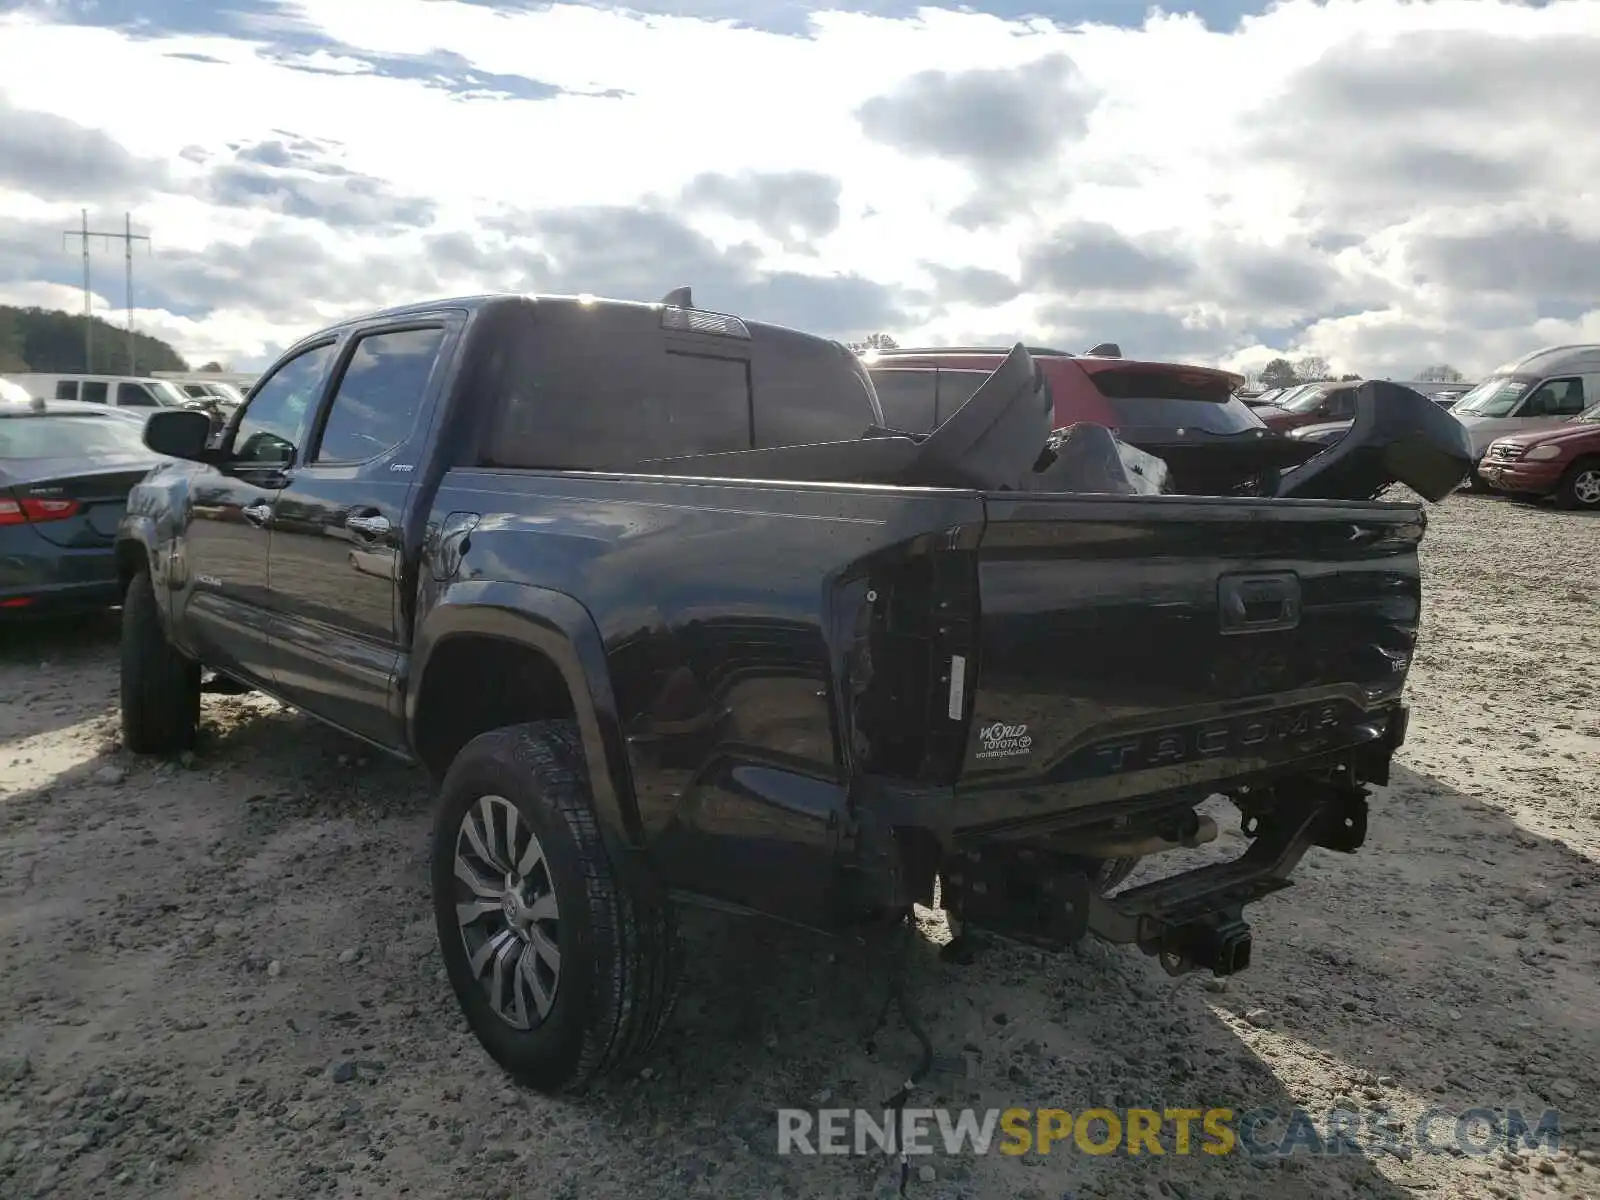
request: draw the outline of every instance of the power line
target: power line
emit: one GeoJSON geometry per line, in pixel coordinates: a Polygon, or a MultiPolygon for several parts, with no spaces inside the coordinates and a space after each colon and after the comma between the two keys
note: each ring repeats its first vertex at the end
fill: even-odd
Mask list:
{"type": "Polygon", "coordinates": [[[133,316],[133,245],[136,240],[146,242],[148,251],[151,240],[148,235],[132,233],[130,213],[125,213],[125,229],[121,232],[94,231],[89,228],[87,210],[83,208],[80,229],[63,231],[63,240],[74,236],[82,238],[82,256],[84,305],[85,373],[93,373],[91,265],[90,239],[94,237],[123,241],[125,247],[126,281],[126,327],[128,350],[128,374],[137,374],[133,316]]]}

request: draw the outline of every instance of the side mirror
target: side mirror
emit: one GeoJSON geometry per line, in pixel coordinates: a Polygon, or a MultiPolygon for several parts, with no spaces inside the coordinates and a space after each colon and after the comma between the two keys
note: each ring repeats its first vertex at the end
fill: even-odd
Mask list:
{"type": "Polygon", "coordinates": [[[152,412],[146,421],[143,432],[143,441],[148,448],[161,456],[194,461],[207,461],[207,448],[211,437],[212,423],[208,413],[194,409],[172,408],[152,412]]]}

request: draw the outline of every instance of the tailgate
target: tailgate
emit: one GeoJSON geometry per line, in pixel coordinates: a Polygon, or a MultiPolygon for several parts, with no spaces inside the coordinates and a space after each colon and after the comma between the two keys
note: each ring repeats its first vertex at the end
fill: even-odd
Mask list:
{"type": "Polygon", "coordinates": [[[1425,521],[1416,505],[1149,496],[1135,499],[990,495],[976,562],[980,607],[968,734],[958,790],[1016,793],[1013,803],[988,804],[970,814],[981,822],[1010,819],[1218,782],[1345,750],[1381,736],[1388,711],[1397,703],[1415,641],[1420,603],[1417,551],[1425,521]],[[1047,796],[1036,788],[1068,784],[1073,787],[1047,796]]]}

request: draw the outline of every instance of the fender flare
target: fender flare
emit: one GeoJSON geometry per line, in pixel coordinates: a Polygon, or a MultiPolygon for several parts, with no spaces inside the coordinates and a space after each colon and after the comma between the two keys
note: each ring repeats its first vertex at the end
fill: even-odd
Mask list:
{"type": "Polygon", "coordinates": [[[424,616],[412,647],[410,679],[405,694],[405,723],[409,745],[418,746],[416,722],[423,681],[432,656],[453,638],[471,635],[497,638],[537,650],[558,667],[572,700],[590,774],[591,793],[604,833],[622,847],[639,848],[644,840],[622,726],[613,692],[604,643],[594,619],[582,603],[567,593],[531,585],[486,581],[463,581],[452,584],[424,616]]]}
{"type": "Polygon", "coordinates": [[[120,577],[124,557],[132,547],[137,549],[151,578],[157,608],[163,627],[169,638],[174,635],[169,573],[164,564],[171,554],[171,544],[166,545],[164,554],[158,524],[152,516],[128,514],[122,519],[114,540],[113,551],[120,577]]]}

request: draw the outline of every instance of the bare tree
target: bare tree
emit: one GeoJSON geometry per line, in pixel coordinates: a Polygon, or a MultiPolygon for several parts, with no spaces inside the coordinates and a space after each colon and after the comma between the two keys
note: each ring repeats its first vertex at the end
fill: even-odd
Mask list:
{"type": "Polygon", "coordinates": [[[1428,366],[1419,371],[1416,377],[1419,381],[1453,383],[1462,381],[1464,377],[1462,373],[1446,362],[1428,366]]]}
{"type": "Polygon", "coordinates": [[[898,343],[891,335],[879,332],[868,335],[864,341],[848,343],[849,349],[858,354],[866,350],[885,349],[893,349],[898,348],[898,343]]]}
{"type": "Polygon", "coordinates": [[[1294,365],[1295,373],[1302,382],[1317,382],[1331,379],[1333,374],[1330,365],[1326,359],[1320,356],[1308,355],[1299,359],[1294,365]]]}

